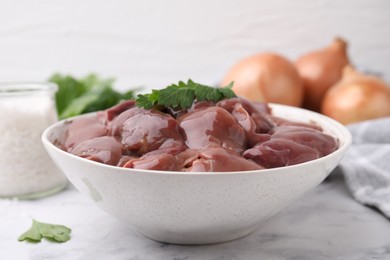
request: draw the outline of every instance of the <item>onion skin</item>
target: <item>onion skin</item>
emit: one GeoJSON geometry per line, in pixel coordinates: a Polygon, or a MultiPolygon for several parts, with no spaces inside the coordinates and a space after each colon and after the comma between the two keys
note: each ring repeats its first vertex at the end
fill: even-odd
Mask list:
{"type": "Polygon", "coordinates": [[[302,81],[293,63],[292,63],[287,59],[275,53],[260,53],[249,57],[240,61],[233,66],[224,78],[220,86],[225,86],[234,80],[233,90],[237,95],[248,99],[252,101],[268,102],[296,106],[301,106],[303,99],[303,86],[302,81]]]}
{"type": "Polygon", "coordinates": [[[350,65],[343,69],[343,76],[340,81],[329,89],[324,98],[322,105],[321,112],[326,115],[344,124],[349,124],[367,120],[390,116],[390,86],[383,81],[376,77],[362,74],[354,70],[350,65]]]}
{"type": "Polygon", "coordinates": [[[347,54],[347,44],[342,38],[336,38],[328,47],[308,53],[298,58],[295,64],[304,84],[304,97],[303,106],[304,108],[318,112],[320,111],[321,104],[323,97],[328,89],[337,82],[339,81],[342,75],[342,71],[345,66],[349,64],[349,60],[347,54]]]}

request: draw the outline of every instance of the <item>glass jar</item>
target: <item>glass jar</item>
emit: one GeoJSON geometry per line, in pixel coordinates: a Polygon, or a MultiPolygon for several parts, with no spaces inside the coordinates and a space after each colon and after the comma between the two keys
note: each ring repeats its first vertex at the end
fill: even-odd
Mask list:
{"type": "Polygon", "coordinates": [[[57,121],[57,115],[54,98],[54,95],[57,89],[57,85],[49,83],[1,83],[0,86],[0,191],[0,198],[10,198],[29,199],[38,198],[52,194],[61,190],[66,187],[67,181],[65,177],[55,165],[49,157],[41,141],[41,136],[45,128],[57,121]]]}

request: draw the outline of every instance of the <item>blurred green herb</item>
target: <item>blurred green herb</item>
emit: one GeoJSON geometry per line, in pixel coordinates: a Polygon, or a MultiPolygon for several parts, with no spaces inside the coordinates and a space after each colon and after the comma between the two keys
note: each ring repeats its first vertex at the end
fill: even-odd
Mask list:
{"type": "Polygon", "coordinates": [[[183,108],[181,109],[189,108],[193,104],[194,100],[201,101],[210,101],[217,102],[223,99],[228,98],[236,97],[235,93],[232,90],[233,82],[228,85],[228,86],[220,88],[203,85],[195,82],[190,79],[186,82],[180,81],[177,85],[173,84],[163,89],[159,90],[152,90],[152,93],[148,94],[141,94],[137,96],[136,102],[137,106],[149,109],[155,106],[160,105],[167,107],[178,108],[183,108]]]}
{"type": "Polygon", "coordinates": [[[94,74],[90,74],[85,77],[77,79],[77,78],[67,75],[55,74],[49,80],[49,81],[57,84],[59,88],[55,95],[58,115],[59,119],[62,119],[77,115],[105,109],[117,104],[122,100],[130,99],[134,98],[134,90],[132,90],[122,93],[115,90],[113,88],[114,79],[103,79],[94,74]]]}
{"type": "Polygon", "coordinates": [[[40,242],[42,238],[46,238],[52,241],[59,242],[67,242],[70,238],[71,229],[67,227],[62,225],[50,224],[39,222],[33,219],[31,228],[18,237],[18,241],[40,242]]]}

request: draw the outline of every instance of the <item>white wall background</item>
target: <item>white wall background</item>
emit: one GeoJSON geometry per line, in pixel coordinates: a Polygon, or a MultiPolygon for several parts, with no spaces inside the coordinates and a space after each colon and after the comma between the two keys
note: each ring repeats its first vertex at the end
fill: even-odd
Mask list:
{"type": "Polygon", "coordinates": [[[164,1],[120,0],[100,1],[94,0],[42,0],[28,1],[0,0],[0,81],[45,80],[54,72],[70,73],[79,77],[93,71],[105,77],[112,76],[117,78],[116,88],[121,89],[141,85],[151,88],[162,87],[170,83],[189,78],[207,84],[213,84],[219,81],[234,62],[248,55],[263,51],[275,51],[293,60],[301,54],[328,45],[337,34],[345,38],[350,42],[349,53],[354,64],[360,69],[380,73],[390,82],[390,0],[345,0],[341,1],[309,0],[284,1],[280,0],[206,0],[190,1],[168,0],[164,1]]]}

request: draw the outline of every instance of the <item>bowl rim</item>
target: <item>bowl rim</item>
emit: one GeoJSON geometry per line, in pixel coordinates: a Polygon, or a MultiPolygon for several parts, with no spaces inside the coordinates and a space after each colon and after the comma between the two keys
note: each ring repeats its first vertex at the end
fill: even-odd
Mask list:
{"type": "Polygon", "coordinates": [[[331,124],[340,134],[339,136],[332,136],[338,139],[343,136],[343,139],[338,148],[333,152],[323,157],[298,164],[280,167],[264,169],[245,171],[208,172],[190,172],[174,171],[152,170],[128,168],[120,167],[97,162],[83,158],[65,151],[61,149],[48,140],[49,134],[56,128],[76,118],[92,116],[100,111],[75,116],[58,121],[45,129],[41,136],[41,141],[47,149],[51,148],[64,155],[78,160],[82,163],[86,163],[105,168],[109,170],[116,170],[128,174],[133,174],[137,172],[144,174],[180,175],[185,176],[193,176],[198,175],[207,176],[211,175],[216,176],[235,175],[261,173],[270,173],[284,171],[316,163],[322,161],[324,161],[338,153],[344,153],[347,148],[352,144],[352,136],[349,130],[341,123],[329,117],[319,113],[298,107],[273,103],[268,103],[272,109],[288,109],[302,112],[313,117],[313,122],[322,123],[321,126],[331,124]]]}

